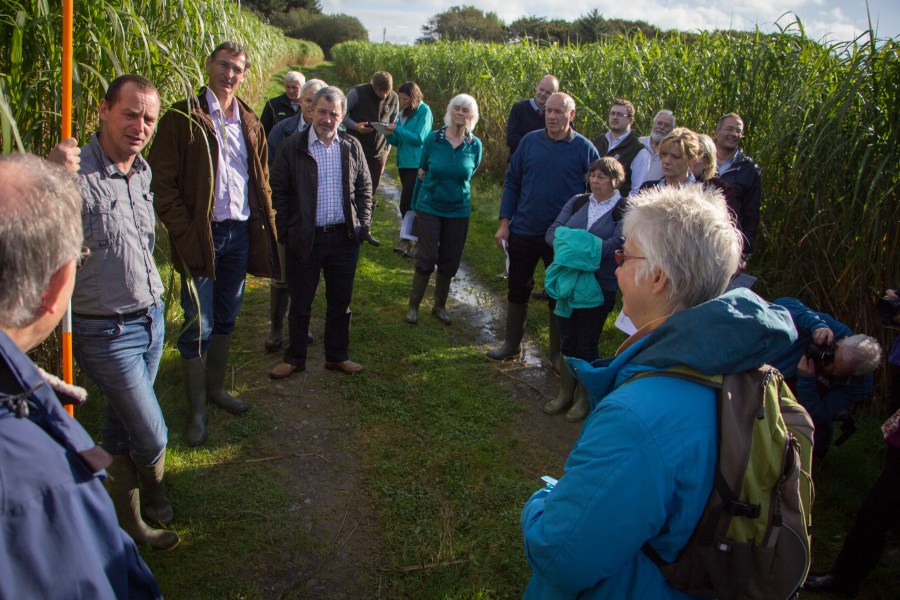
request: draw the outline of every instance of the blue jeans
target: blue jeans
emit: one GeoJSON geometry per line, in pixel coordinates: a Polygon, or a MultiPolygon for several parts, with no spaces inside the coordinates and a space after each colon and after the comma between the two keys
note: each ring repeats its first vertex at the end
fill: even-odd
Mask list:
{"type": "Polygon", "coordinates": [[[167,428],[153,386],[163,351],[165,322],[162,301],[150,308],[146,315],[125,319],[118,317],[86,319],[73,315],[73,343],[75,358],[80,368],[106,396],[105,418],[102,430],[102,446],[112,455],[130,454],[137,465],[150,467],[164,454],[167,443],[167,428]]]}
{"type": "Polygon", "coordinates": [[[189,280],[182,275],[180,300],[184,315],[184,321],[177,345],[183,359],[187,360],[197,358],[206,353],[212,335],[228,335],[233,332],[236,320],[241,308],[247,271],[249,248],[248,226],[246,221],[211,222],[211,229],[214,252],[215,278],[201,277],[192,278],[196,291],[196,298],[188,284],[189,280]]]}
{"type": "Polygon", "coordinates": [[[340,362],[348,359],[351,312],[349,308],[352,297],[356,269],[360,251],[360,246],[348,237],[346,229],[342,227],[336,231],[327,233],[316,230],[313,247],[307,260],[300,259],[288,248],[286,255],[286,264],[288,287],[291,299],[289,318],[289,329],[290,343],[284,354],[284,362],[305,368],[307,355],[307,337],[312,305],[320,279],[320,274],[324,275],[326,299],[326,318],[324,336],[325,361],[340,362]]]}

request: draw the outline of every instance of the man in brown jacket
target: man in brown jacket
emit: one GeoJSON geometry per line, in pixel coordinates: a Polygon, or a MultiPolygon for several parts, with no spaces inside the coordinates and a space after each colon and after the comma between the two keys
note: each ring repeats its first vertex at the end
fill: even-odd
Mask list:
{"type": "Polygon", "coordinates": [[[247,411],[247,404],[226,392],[224,380],[231,337],[242,302],[246,273],[270,278],[275,237],[274,217],[268,180],[267,153],[264,131],[254,112],[234,94],[251,63],[242,45],[227,41],[216,47],[206,61],[208,84],[195,95],[172,106],[160,121],[157,135],[148,157],[154,175],[151,189],[159,218],[168,230],[173,265],[181,275],[181,303],[185,319],[177,345],[182,357],[191,416],[185,439],[189,445],[201,445],[207,438],[207,400],[236,415],[247,411]]]}

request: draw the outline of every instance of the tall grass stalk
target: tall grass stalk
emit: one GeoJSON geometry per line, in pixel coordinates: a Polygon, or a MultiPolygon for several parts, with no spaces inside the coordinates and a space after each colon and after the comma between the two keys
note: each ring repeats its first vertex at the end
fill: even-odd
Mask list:
{"type": "Polygon", "coordinates": [[[349,80],[362,81],[381,68],[391,71],[396,81],[415,79],[438,114],[455,93],[468,92],[478,100],[481,113],[478,135],[485,141],[485,166],[498,176],[506,168],[505,126],[511,104],[532,95],[535,82],[545,72],[559,76],[562,86],[577,102],[576,128],[591,138],[605,131],[605,113],[612,99],[625,96],[637,105],[636,129],[640,136],[649,132],[651,118],[661,107],[674,110],[679,124],[712,134],[719,116],[736,110],[745,120],[746,137],[743,146],[761,167],[763,183],[762,233],[749,268],[761,277],[756,289],[770,297],[786,293],[803,297],[864,331],[879,331],[873,308],[876,289],[900,282],[898,171],[900,163],[900,64],[897,40],[877,40],[870,31],[850,42],[820,43],[807,37],[799,20],[772,34],[733,35],[704,32],[695,37],[648,39],[639,34],[584,46],[495,45],[461,42],[411,46],[350,42],[333,49],[337,69],[349,80]]]}
{"type": "MultiPolygon", "coordinates": [[[[137,73],[149,77],[158,87],[164,107],[204,82],[204,59],[218,43],[228,39],[245,45],[254,63],[240,93],[253,104],[266,87],[268,74],[284,64],[312,63],[322,59],[322,51],[316,44],[286,38],[278,29],[263,24],[257,16],[241,9],[233,0],[95,0],[75,3],[74,25],[73,132],[84,142],[95,128],[99,102],[110,80],[123,73],[137,73]]],[[[61,0],[5,0],[0,6],[0,67],[0,129],[4,152],[16,149],[45,154],[60,137],[61,77],[61,0]]]]}

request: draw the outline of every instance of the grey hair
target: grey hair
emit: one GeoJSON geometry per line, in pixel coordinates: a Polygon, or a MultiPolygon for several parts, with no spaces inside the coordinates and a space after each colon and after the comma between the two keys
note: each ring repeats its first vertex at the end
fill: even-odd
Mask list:
{"type": "MultiPolygon", "coordinates": [[[[576,110],[576,104],[574,99],[570,95],[563,92],[557,92],[552,95],[558,95],[562,97],[565,110],[569,112],[576,110]]],[[[548,100],[549,103],[549,97],[548,100]]]]}
{"type": "Polygon", "coordinates": [[[316,92],[317,91],[322,88],[327,86],[326,82],[320,79],[310,79],[303,84],[301,88],[301,96],[309,89],[314,87],[316,92]]]}
{"type": "Polygon", "coordinates": [[[882,349],[878,341],[873,337],[862,334],[856,334],[841,340],[840,344],[842,348],[846,348],[849,353],[849,357],[854,367],[853,375],[864,375],[873,371],[881,364],[882,356],[882,349]]]}
{"type": "Polygon", "coordinates": [[[445,125],[449,127],[452,122],[452,108],[456,106],[468,107],[470,110],[470,117],[467,129],[470,133],[474,131],[479,119],[479,109],[476,100],[470,95],[463,93],[453,97],[448,104],[444,119],[445,125]]]}
{"type": "Polygon", "coordinates": [[[661,109],[656,114],[653,119],[653,124],[657,120],[660,115],[670,116],[672,120],[672,124],[673,130],[677,124],[677,122],[673,111],[666,109],[661,109]]]}
{"type": "Polygon", "coordinates": [[[711,137],[706,134],[698,134],[698,138],[701,148],[701,156],[708,162],[702,174],[703,181],[710,179],[716,175],[717,167],[717,162],[715,145],[711,137]]]}
{"type": "Polygon", "coordinates": [[[329,102],[340,102],[342,109],[342,115],[346,116],[347,108],[347,99],[343,92],[338,88],[334,86],[325,86],[317,91],[313,99],[313,106],[316,106],[320,98],[324,98],[329,102]]]}
{"type": "Polygon", "coordinates": [[[655,269],[661,270],[669,279],[668,308],[673,312],[690,308],[716,297],[723,292],[740,265],[742,243],[740,234],[734,225],[722,195],[717,191],[706,191],[699,184],[680,187],[668,186],[647,190],[630,199],[623,221],[623,234],[640,248],[645,260],[636,261],[635,280],[640,281],[650,276],[655,269]]]}
{"type": "Polygon", "coordinates": [[[304,75],[298,71],[288,71],[284,76],[284,84],[293,83],[303,86],[306,80],[304,75]]]}
{"type": "Polygon", "coordinates": [[[0,157],[0,272],[4,281],[0,288],[0,326],[7,328],[22,328],[35,321],[52,276],[69,261],[79,257],[83,241],[81,213],[81,196],[77,181],[62,167],[30,154],[12,154],[0,157]]]}

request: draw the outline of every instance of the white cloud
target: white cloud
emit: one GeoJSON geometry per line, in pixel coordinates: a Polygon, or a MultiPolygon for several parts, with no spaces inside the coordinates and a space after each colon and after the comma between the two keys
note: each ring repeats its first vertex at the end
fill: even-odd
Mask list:
{"type": "MultiPolygon", "coordinates": [[[[645,21],[660,28],[693,31],[700,29],[727,29],[752,30],[757,26],[765,32],[777,30],[776,22],[785,27],[793,18],[786,12],[798,14],[809,36],[818,40],[826,37],[834,41],[849,41],[867,29],[866,4],[860,0],[753,0],[700,5],[694,0],[633,0],[625,4],[619,0],[571,0],[566,3],[556,3],[548,10],[549,4],[538,4],[524,0],[424,0],[414,3],[404,0],[378,0],[371,2],[356,0],[323,0],[324,13],[343,13],[358,17],[368,29],[372,41],[381,42],[385,28],[387,41],[397,43],[411,43],[421,35],[421,27],[430,17],[455,5],[473,5],[485,12],[496,12],[507,24],[523,16],[535,14],[550,19],[574,20],[596,7],[605,17],[645,21]]],[[[894,37],[900,34],[900,8],[896,0],[867,0],[880,37],[894,37]]]]}

